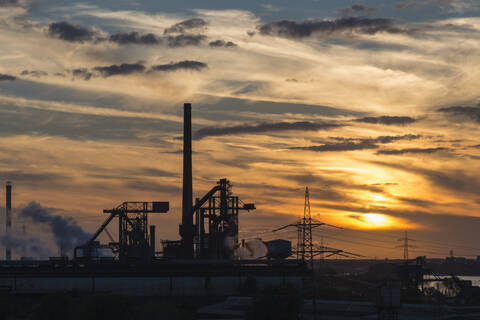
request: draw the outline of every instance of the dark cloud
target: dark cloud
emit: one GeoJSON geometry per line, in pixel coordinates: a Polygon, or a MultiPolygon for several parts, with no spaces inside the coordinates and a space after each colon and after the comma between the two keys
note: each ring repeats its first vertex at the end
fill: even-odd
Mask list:
{"type": "Polygon", "coordinates": [[[158,37],[151,33],[146,34],[141,36],[138,32],[131,32],[129,33],[120,33],[114,34],[109,37],[109,41],[117,43],[123,45],[131,44],[152,45],[162,44],[162,39],[158,38],[158,37]]]}
{"type": "Polygon", "coordinates": [[[49,36],[53,38],[57,38],[65,41],[74,42],[79,42],[90,41],[94,39],[95,33],[91,30],[81,26],[71,24],[67,22],[63,21],[64,22],[59,22],[51,23],[49,27],[48,32],[49,36]]]}
{"type": "Polygon", "coordinates": [[[237,47],[238,46],[234,43],[230,41],[227,42],[223,40],[217,40],[209,43],[209,46],[212,47],[225,47],[229,48],[233,47],[237,47]]]}
{"type": "Polygon", "coordinates": [[[301,150],[305,150],[319,152],[324,152],[347,151],[361,150],[370,149],[374,149],[378,148],[378,145],[372,141],[364,140],[366,141],[354,142],[350,142],[348,141],[344,142],[332,143],[328,143],[321,145],[317,145],[305,147],[292,147],[291,149],[301,150]]]}
{"type": "Polygon", "coordinates": [[[412,140],[417,139],[421,137],[420,135],[415,135],[407,134],[409,135],[391,136],[380,136],[376,138],[355,139],[341,138],[332,138],[339,142],[326,143],[321,145],[317,145],[302,147],[293,147],[289,149],[297,150],[305,150],[317,152],[327,152],[350,151],[372,149],[378,149],[380,144],[386,144],[401,140],[412,140]]]}
{"type": "Polygon", "coordinates": [[[73,77],[76,78],[80,78],[84,80],[90,80],[93,75],[92,73],[88,71],[89,70],[85,68],[81,68],[79,69],[73,69],[71,72],[73,77]]]}
{"type": "Polygon", "coordinates": [[[206,39],[206,36],[198,34],[199,35],[188,35],[180,34],[182,35],[172,36],[168,36],[167,38],[168,46],[173,47],[194,46],[199,46],[202,41],[206,39]]]}
{"type": "Polygon", "coordinates": [[[438,109],[437,111],[439,112],[451,114],[457,116],[462,116],[468,118],[468,119],[476,122],[480,122],[480,106],[475,107],[455,106],[450,106],[452,107],[447,107],[438,109]]]}
{"type": "Polygon", "coordinates": [[[416,148],[396,149],[385,149],[377,151],[376,154],[391,155],[400,155],[408,153],[415,154],[429,154],[438,152],[443,151],[447,151],[450,149],[441,147],[436,147],[438,148],[416,148]]]}
{"type": "Polygon", "coordinates": [[[171,26],[171,27],[167,28],[164,30],[164,34],[177,33],[183,33],[187,30],[203,27],[207,25],[207,23],[205,20],[198,18],[193,18],[178,23],[171,26]]]}
{"type": "Polygon", "coordinates": [[[52,172],[41,173],[37,172],[28,172],[20,170],[15,170],[13,171],[0,171],[0,179],[3,181],[11,181],[23,183],[27,183],[30,185],[41,185],[45,184],[54,185],[60,185],[64,183],[71,182],[71,177],[59,174],[52,172]]]}
{"type": "Polygon", "coordinates": [[[343,15],[365,14],[368,14],[377,10],[377,8],[373,7],[369,7],[364,5],[358,4],[351,5],[353,6],[343,8],[338,10],[339,13],[343,15]]]}
{"type": "Polygon", "coordinates": [[[181,70],[187,70],[200,71],[203,69],[207,68],[207,64],[197,61],[184,60],[179,62],[166,64],[162,65],[156,65],[151,67],[150,71],[156,71],[167,72],[181,70]]]}
{"type": "Polygon", "coordinates": [[[13,76],[6,74],[0,74],[0,81],[15,81],[17,77],[13,76]]]}
{"type": "Polygon", "coordinates": [[[108,77],[118,75],[126,75],[134,73],[144,72],[146,68],[143,64],[139,63],[129,64],[126,63],[118,65],[102,66],[101,66],[93,68],[94,71],[99,72],[101,76],[105,78],[108,77]]]}
{"type": "Polygon", "coordinates": [[[0,7],[16,6],[20,5],[18,1],[19,0],[0,0],[0,7]]]}
{"type": "Polygon", "coordinates": [[[23,70],[21,73],[21,75],[25,76],[29,76],[38,77],[47,76],[48,74],[47,72],[39,70],[23,70]]]}
{"type": "Polygon", "coordinates": [[[342,18],[334,20],[308,20],[299,22],[288,20],[284,20],[267,23],[259,27],[260,33],[264,35],[279,36],[289,38],[302,38],[311,36],[315,34],[320,34],[329,35],[343,33],[356,33],[372,35],[381,32],[391,33],[395,34],[402,33],[410,33],[414,31],[404,29],[394,26],[394,22],[392,19],[380,18],[373,19],[362,17],[351,17],[347,18],[342,18]]]}
{"type": "Polygon", "coordinates": [[[205,127],[195,132],[194,139],[199,140],[205,137],[212,136],[234,135],[239,134],[252,134],[269,132],[290,131],[313,131],[334,129],[343,126],[335,123],[299,121],[301,122],[284,122],[270,123],[248,124],[226,127],[205,127]]]}
{"type": "Polygon", "coordinates": [[[407,134],[406,135],[388,136],[380,136],[376,138],[372,139],[376,142],[384,144],[389,143],[390,143],[401,140],[415,140],[420,138],[423,136],[419,135],[407,134]]]}
{"type": "Polygon", "coordinates": [[[436,203],[431,201],[421,199],[404,197],[397,197],[396,199],[403,202],[416,206],[424,208],[428,208],[436,205],[436,203]]]}
{"type": "Polygon", "coordinates": [[[360,118],[353,121],[360,122],[374,124],[395,125],[404,125],[413,123],[417,121],[418,120],[407,116],[381,116],[377,117],[368,117],[360,118]]]}

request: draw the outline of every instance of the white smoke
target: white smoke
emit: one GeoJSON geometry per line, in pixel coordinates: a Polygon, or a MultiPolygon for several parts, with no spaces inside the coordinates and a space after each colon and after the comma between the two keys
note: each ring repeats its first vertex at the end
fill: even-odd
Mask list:
{"type": "Polygon", "coordinates": [[[253,240],[246,241],[236,249],[235,254],[236,258],[240,260],[258,259],[267,256],[267,247],[261,239],[251,239],[253,240]]]}

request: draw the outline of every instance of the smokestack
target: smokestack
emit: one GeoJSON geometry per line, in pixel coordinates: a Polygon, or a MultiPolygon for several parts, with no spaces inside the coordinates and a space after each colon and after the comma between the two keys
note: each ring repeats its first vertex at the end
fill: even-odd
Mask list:
{"type": "Polygon", "coordinates": [[[184,105],[184,138],[183,161],[183,188],[182,211],[182,224],[181,228],[182,246],[182,254],[183,258],[189,259],[193,258],[193,226],[192,203],[193,196],[192,185],[192,151],[191,104],[186,102],[184,105]]]}
{"type": "MultiPolygon", "coordinates": [[[[7,181],[6,186],[6,234],[8,238],[10,235],[12,221],[11,220],[11,214],[12,204],[11,200],[12,186],[10,181],[7,181]]],[[[9,261],[11,260],[11,253],[12,251],[10,247],[6,247],[6,260],[9,261]]]]}
{"type": "Polygon", "coordinates": [[[150,227],[150,245],[152,256],[153,257],[155,257],[155,253],[156,249],[155,244],[155,227],[156,226],[152,225],[150,227]]]}

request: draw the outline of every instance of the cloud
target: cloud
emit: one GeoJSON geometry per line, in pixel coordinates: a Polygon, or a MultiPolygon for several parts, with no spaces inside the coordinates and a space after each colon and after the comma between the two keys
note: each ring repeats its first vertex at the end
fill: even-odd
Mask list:
{"type": "Polygon", "coordinates": [[[105,78],[112,76],[119,75],[126,75],[145,71],[146,68],[143,64],[139,63],[130,64],[124,63],[125,64],[116,65],[104,66],[94,67],[93,70],[98,72],[105,78]]]}
{"type": "Polygon", "coordinates": [[[373,7],[369,7],[364,5],[358,4],[351,5],[353,6],[343,8],[338,10],[339,13],[343,15],[363,14],[368,14],[377,10],[377,8],[373,7]]]}
{"type": "MultiPolygon", "coordinates": [[[[38,185],[43,185],[48,184],[49,186],[56,185],[63,185],[71,182],[71,178],[72,177],[52,172],[38,173],[40,172],[28,172],[21,170],[5,171],[1,170],[0,173],[0,179],[4,181],[10,181],[26,183],[37,186],[38,185]]],[[[2,124],[2,128],[6,126],[2,124]]]]}
{"type": "Polygon", "coordinates": [[[184,60],[179,62],[160,65],[156,65],[151,67],[150,71],[157,71],[166,72],[182,70],[187,70],[200,71],[203,69],[207,68],[207,64],[199,61],[184,60]]]}
{"type": "Polygon", "coordinates": [[[237,47],[238,46],[234,43],[230,41],[227,42],[223,40],[217,40],[209,43],[209,46],[212,47],[225,47],[229,48],[233,47],[237,47]]]}
{"type": "Polygon", "coordinates": [[[326,143],[321,145],[317,145],[301,147],[293,147],[289,149],[296,150],[304,150],[318,152],[328,152],[351,151],[373,149],[379,148],[379,144],[385,144],[390,143],[401,140],[412,140],[417,139],[421,137],[420,135],[415,135],[407,134],[409,135],[391,136],[380,136],[376,138],[356,139],[335,138],[340,142],[326,143]]]}
{"type": "Polygon", "coordinates": [[[17,78],[14,76],[13,76],[6,74],[0,74],[0,81],[15,81],[17,78]]]}
{"type": "Polygon", "coordinates": [[[199,46],[201,42],[206,39],[206,36],[198,34],[199,35],[188,35],[180,34],[182,35],[172,36],[168,36],[167,38],[168,46],[171,47],[195,46],[199,46]]]}
{"type": "Polygon", "coordinates": [[[241,134],[252,134],[269,132],[290,131],[313,131],[334,129],[343,126],[335,123],[299,121],[300,122],[284,122],[270,123],[248,124],[226,127],[205,127],[195,132],[194,139],[198,140],[210,136],[217,136],[241,134]]]}
{"type": "Polygon", "coordinates": [[[363,17],[349,17],[332,20],[307,20],[299,22],[288,20],[284,20],[267,23],[258,28],[261,34],[266,35],[290,38],[302,38],[309,37],[316,34],[330,35],[348,32],[355,33],[373,35],[379,32],[383,32],[395,34],[402,33],[411,33],[412,31],[399,28],[393,25],[393,19],[377,18],[372,19],[363,17]]]}
{"type": "Polygon", "coordinates": [[[171,27],[167,28],[164,30],[164,34],[177,33],[183,33],[187,30],[203,27],[207,25],[206,21],[200,18],[193,18],[178,23],[171,26],[171,27]]]}
{"type": "Polygon", "coordinates": [[[396,149],[385,149],[377,151],[376,154],[393,155],[400,155],[408,153],[415,154],[429,154],[438,152],[443,151],[447,151],[450,149],[442,147],[438,147],[436,148],[416,148],[396,149]]]}
{"type": "Polygon", "coordinates": [[[71,24],[67,22],[63,21],[64,22],[56,22],[49,25],[48,31],[48,35],[53,38],[57,38],[65,41],[74,42],[79,42],[90,41],[94,39],[95,33],[91,30],[81,26],[71,24]]]}
{"type": "Polygon", "coordinates": [[[389,143],[390,143],[401,140],[415,140],[420,138],[423,136],[419,135],[407,134],[406,135],[388,136],[380,136],[374,139],[372,139],[376,142],[384,144],[389,143]]]}
{"type": "Polygon", "coordinates": [[[360,118],[353,121],[360,122],[374,124],[395,125],[404,125],[413,123],[417,121],[418,120],[407,116],[381,116],[377,117],[368,117],[360,118]]]}
{"type": "Polygon", "coordinates": [[[25,76],[29,76],[38,77],[47,76],[48,74],[47,72],[39,70],[23,70],[21,73],[21,75],[25,76]]]}
{"type": "Polygon", "coordinates": [[[305,150],[319,152],[325,152],[348,151],[361,150],[370,149],[374,149],[379,148],[377,144],[371,141],[361,141],[359,142],[349,142],[329,143],[321,145],[317,145],[305,147],[293,147],[290,149],[299,150],[305,150]]]}
{"type": "Polygon", "coordinates": [[[158,37],[151,33],[146,34],[141,36],[138,32],[131,32],[129,33],[119,33],[110,35],[109,40],[110,42],[114,42],[121,45],[133,44],[150,45],[156,45],[162,43],[162,39],[158,37]]]}
{"type": "Polygon", "coordinates": [[[452,114],[458,116],[462,116],[474,121],[479,122],[480,122],[480,106],[476,107],[453,106],[452,106],[451,107],[447,107],[438,109],[437,111],[439,112],[452,114]]]}
{"type": "Polygon", "coordinates": [[[176,185],[172,185],[154,182],[155,181],[135,180],[133,181],[129,181],[125,183],[125,186],[130,189],[133,189],[148,192],[165,193],[174,194],[179,192],[182,190],[176,185]]]}
{"type": "Polygon", "coordinates": [[[403,171],[421,176],[431,183],[434,186],[448,190],[449,190],[456,194],[460,192],[471,194],[476,197],[478,196],[478,191],[480,188],[480,183],[476,174],[470,174],[463,170],[458,169],[452,170],[440,168],[435,170],[411,166],[413,165],[405,165],[402,163],[388,163],[380,161],[372,161],[371,163],[376,165],[390,168],[403,171]]]}
{"type": "Polygon", "coordinates": [[[19,1],[17,0],[0,0],[0,7],[19,6],[17,5],[19,5],[19,1]]]}
{"type": "Polygon", "coordinates": [[[462,13],[466,11],[471,11],[479,8],[476,1],[462,0],[410,0],[397,3],[395,7],[397,9],[403,9],[412,6],[428,7],[429,6],[436,7],[442,10],[445,10],[451,12],[458,13],[462,13]]]}
{"type": "Polygon", "coordinates": [[[73,69],[71,72],[73,77],[76,78],[80,78],[84,80],[90,80],[93,75],[92,73],[87,70],[89,69],[84,68],[80,68],[78,69],[73,69]]]}

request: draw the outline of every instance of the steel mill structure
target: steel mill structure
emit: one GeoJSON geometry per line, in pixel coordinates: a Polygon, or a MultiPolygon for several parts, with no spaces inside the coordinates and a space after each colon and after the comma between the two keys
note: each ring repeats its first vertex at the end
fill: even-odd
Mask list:
{"type": "MultiPolygon", "coordinates": [[[[254,203],[245,203],[232,192],[232,185],[228,179],[222,177],[203,197],[193,200],[192,165],[192,133],[191,104],[185,103],[184,111],[182,217],[179,229],[180,240],[162,240],[163,249],[156,248],[155,225],[149,225],[149,214],[167,214],[170,206],[168,201],[138,202],[125,202],[112,209],[102,210],[106,217],[105,221],[87,241],[74,249],[73,260],[65,256],[43,260],[30,259],[11,260],[11,248],[6,248],[6,260],[0,262],[0,289],[17,294],[39,294],[63,291],[90,292],[111,292],[142,296],[224,296],[237,294],[247,280],[255,279],[258,288],[273,284],[291,284],[301,288],[303,280],[310,272],[304,259],[285,259],[292,254],[290,241],[279,239],[265,243],[268,252],[264,257],[252,259],[241,259],[234,253],[240,248],[248,248],[243,241],[239,241],[239,228],[240,212],[256,210],[254,203]],[[107,244],[100,241],[100,234],[105,234],[110,240],[107,244]],[[114,226],[117,236],[116,240],[107,228],[114,226]],[[105,255],[105,250],[112,254],[105,255]]],[[[9,236],[11,224],[11,184],[7,183],[6,231],[9,236]]]]}

